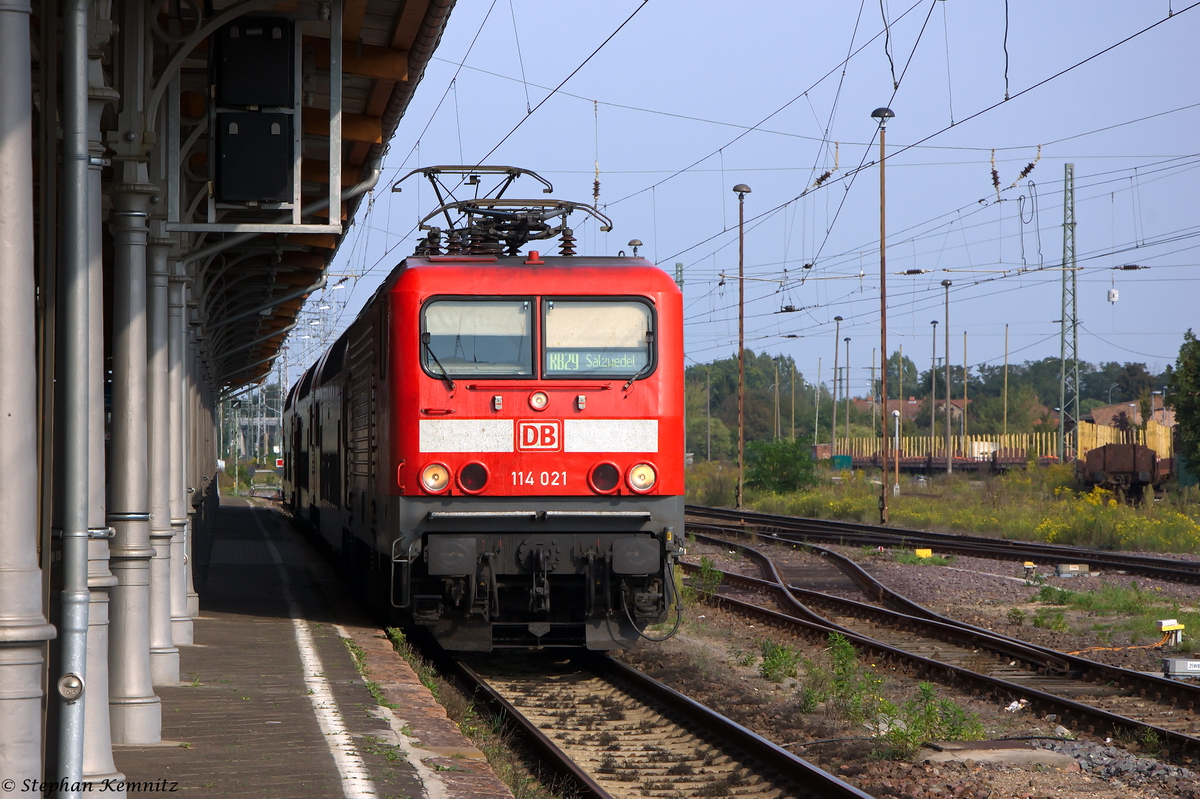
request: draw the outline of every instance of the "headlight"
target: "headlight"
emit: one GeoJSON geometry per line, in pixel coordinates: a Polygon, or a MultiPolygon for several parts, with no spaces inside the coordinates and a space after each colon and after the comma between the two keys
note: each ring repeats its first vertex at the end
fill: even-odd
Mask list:
{"type": "Polygon", "coordinates": [[[535,410],[540,411],[545,409],[548,405],[548,395],[542,391],[538,391],[531,394],[529,398],[529,405],[535,410]]]}
{"type": "Polygon", "coordinates": [[[486,487],[489,476],[488,469],[480,462],[471,462],[462,467],[458,473],[458,484],[465,493],[475,494],[481,492],[486,487]]]}
{"type": "Polygon", "coordinates": [[[627,481],[631,489],[639,493],[644,493],[650,491],[655,486],[657,479],[657,474],[655,469],[650,463],[639,463],[630,468],[627,474],[627,481]]]}
{"type": "Polygon", "coordinates": [[[594,465],[588,477],[591,488],[598,493],[607,494],[616,490],[620,481],[620,472],[614,464],[606,462],[602,462],[594,465]]]}
{"type": "Polygon", "coordinates": [[[422,470],[420,478],[423,488],[430,493],[442,493],[448,488],[450,480],[450,471],[446,466],[440,463],[433,463],[428,465],[422,470]]]}

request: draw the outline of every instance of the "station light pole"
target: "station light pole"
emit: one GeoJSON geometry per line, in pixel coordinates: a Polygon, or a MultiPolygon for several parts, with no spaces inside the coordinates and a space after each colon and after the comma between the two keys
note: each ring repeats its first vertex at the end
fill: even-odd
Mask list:
{"type": "Polygon", "coordinates": [[[745,435],[744,414],[745,394],[744,341],[744,196],[752,191],[746,184],[738,184],[732,189],[738,195],[739,205],[739,225],[738,229],[739,261],[738,267],[739,273],[738,335],[739,378],[738,391],[738,477],[736,497],[736,506],[739,510],[743,507],[744,485],[744,453],[745,435]]]}
{"type": "Polygon", "coordinates": [[[851,338],[847,336],[844,340],[846,347],[845,381],[844,385],[845,391],[845,412],[846,418],[845,422],[846,436],[846,445],[849,450],[850,444],[850,359],[850,354],[849,345],[851,338]]]}
{"type": "Polygon", "coordinates": [[[931,417],[930,440],[931,450],[930,455],[932,464],[932,456],[936,434],[936,384],[937,380],[936,367],[936,332],[938,320],[931,320],[932,334],[931,379],[931,392],[930,409],[931,417]]]}
{"type": "Polygon", "coordinates": [[[887,373],[888,355],[887,340],[886,257],[885,252],[886,234],[885,211],[885,150],[886,122],[895,116],[891,108],[881,107],[874,110],[870,115],[879,123],[880,153],[880,296],[881,320],[880,330],[881,344],[880,350],[883,366],[881,378],[882,413],[881,426],[883,480],[879,504],[881,524],[887,525],[889,520],[888,506],[887,469],[888,460],[887,411],[887,373]]]}
{"type": "Polygon", "coordinates": [[[945,324],[944,328],[945,340],[944,350],[946,354],[945,365],[946,412],[945,419],[946,471],[948,475],[952,472],[951,431],[951,401],[950,364],[948,356],[949,350],[949,290],[953,282],[949,280],[944,280],[940,283],[945,290],[945,324]]]}
{"type": "MultiPolygon", "coordinates": [[[[901,411],[897,409],[892,411],[895,426],[894,457],[895,467],[893,493],[899,495],[899,471],[900,447],[901,411]]],[[[885,463],[885,470],[887,464],[885,463]]]]}
{"type": "Polygon", "coordinates": [[[840,376],[839,369],[839,349],[838,344],[840,336],[840,324],[843,319],[841,316],[835,316],[835,356],[833,382],[831,440],[831,462],[836,453],[837,408],[840,376]]]}

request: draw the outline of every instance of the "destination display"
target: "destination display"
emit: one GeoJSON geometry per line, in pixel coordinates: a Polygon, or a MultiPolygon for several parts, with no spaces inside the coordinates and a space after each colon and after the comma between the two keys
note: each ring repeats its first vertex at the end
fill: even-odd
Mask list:
{"type": "Polygon", "coordinates": [[[627,377],[637,373],[645,367],[648,361],[647,348],[616,350],[608,348],[588,348],[546,349],[546,376],[560,376],[576,374],[585,375],[598,375],[627,377]]]}

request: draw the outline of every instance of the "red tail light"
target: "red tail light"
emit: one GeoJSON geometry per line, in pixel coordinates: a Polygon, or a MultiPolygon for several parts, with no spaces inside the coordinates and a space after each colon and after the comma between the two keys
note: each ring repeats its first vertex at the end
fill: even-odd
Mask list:
{"type": "Polygon", "coordinates": [[[602,462],[593,466],[588,476],[588,482],[593,491],[603,494],[612,494],[620,484],[620,471],[614,464],[607,462],[602,462]]]}
{"type": "Polygon", "coordinates": [[[489,473],[485,465],[478,462],[472,462],[463,466],[458,473],[458,484],[463,491],[469,494],[478,494],[485,489],[489,479],[489,473]]]}

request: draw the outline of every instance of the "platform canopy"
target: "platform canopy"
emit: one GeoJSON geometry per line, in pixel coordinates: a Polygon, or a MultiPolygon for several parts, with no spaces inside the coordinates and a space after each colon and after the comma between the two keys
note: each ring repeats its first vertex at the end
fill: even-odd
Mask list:
{"type": "MultiPolygon", "coordinates": [[[[99,119],[105,150],[104,191],[106,199],[122,180],[121,161],[135,156],[148,161],[148,179],[160,192],[150,199],[150,240],[171,242],[172,278],[187,280],[190,313],[208,386],[218,398],[262,380],[269,372],[308,295],[324,286],[324,276],[363,198],[378,179],[383,155],[440,39],[455,0],[239,0],[171,0],[141,6],[150,9],[142,62],[116,51],[127,47],[128,37],[115,35],[103,42],[110,21],[118,32],[132,24],[122,3],[113,7],[113,19],[93,26],[93,40],[111,49],[118,68],[91,80],[91,98],[106,105],[99,119]],[[144,120],[131,127],[129,64],[144,70],[138,93],[145,97],[144,120]]],[[[43,48],[34,47],[35,83],[50,79],[39,53],[54,51],[51,31],[42,31],[43,48]]],[[[40,187],[55,180],[44,164],[34,175],[40,187]]],[[[107,299],[105,318],[112,318],[112,298],[107,299]]],[[[112,269],[106,256],[106,284],[112,269]]]]}

